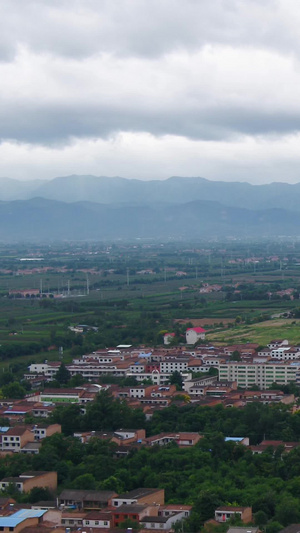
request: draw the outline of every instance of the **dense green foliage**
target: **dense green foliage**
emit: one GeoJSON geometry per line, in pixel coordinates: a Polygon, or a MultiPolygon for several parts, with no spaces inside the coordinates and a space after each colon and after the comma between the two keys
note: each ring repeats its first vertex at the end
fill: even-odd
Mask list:
{"type": "Polygon", "coordinates": [[[274,454],[272,449],[261,455],[254,455],[245,447],[224,441],[223,435],[218,431],[201,439],[198,445],[189,449],[179,449],[176,444],[171,444],[166,447],[143,448],[130,452],[129,457],[114,459],[115,446],[94,438],[85,446],[76,439],[57,434],[45,440],[39,455],[31,457],[26,457],[19,455],[2,459],[0,463],[1,476],[14,475],[29,468],[38,469],[57,470],[60,486],[65,487],[97,489],[112,489],[120,492],[139,487],[165,487],[167,501],[194,504],[194,511],[188,527],[195,531],[203,521],[211,517],[215,508],[221,504],[252,505],[258,520],[275,520],[284,525],[300,520],[300,448],[285,455],[280,447],[274,454]]]}
{"type": "Polygon", "coordinates": [[[155,413],[150,423],[145,421],[142,411],[132,410],[123,402],[113,400],[108,391],[100,393],[95,403],[88,405],[86,415],[81,415],[79,406],[73,405],[57,408],[52,419],[62,423],[64,434],[56,434],[44,441],[39,455],[33,456],[16,455],[0,460],[0,473],[2,477],[16,475],[28,469],[57,470],[60,488],[110,489],[121,492],[140,487],[160,487],[165,489],[167,502],[193,504],[192,516],[185,525],[185,531],[197,531],[203,522],[213,516],[214,509],[221,504],[252,505],[256,523],[260,525],[267,524],[267,533],[275,533],[281,527],[300,520],[300,447],[286,454],[282,446],[276,449],[270,448],[261,455],[254,455],[247,447],[224,441],[224,436],[249,436],[252,444],[260,442],[264,436],[269,439],[300,440],[300,413],[291,414],[284,405],[267,406],[255,403],[249,404],[243,409],[225,409],[221,406],[212,408],[189,405],[179,408],[174,406],[155,413]],[[121,427],[146,427],[148,435],[163,431],[197,431],[204,436],[196,446],[183,450],[173,443],[165,447],[138,447],[130,451],[128,456],[116,458],[116,445],[93,437],[86,445],[70,435],[75,431],[91,429],[109,431],[121,427]]]}

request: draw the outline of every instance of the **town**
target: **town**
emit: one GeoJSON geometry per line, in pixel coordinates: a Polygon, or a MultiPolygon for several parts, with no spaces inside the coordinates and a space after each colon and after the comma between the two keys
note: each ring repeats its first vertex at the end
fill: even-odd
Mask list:
{"type": "MultiPolygon", "coordinates": [[[[207,438],[206,432],[171,429],[149,434],[149,422],[172,407],[178,409],[186,407],[216,409],[218,405],[232,413],[229,408],[246,409],[251,405],[275,407],[280,406],[293,417],[299,412],[297,402],[300,380],[300,346],[291,346],[288,339],[271,340],[265,348],[253,343],[219,346],[206,342],[204,328],[186,328],[186,343],[179,346],[172,346],[173,332],[164,333],[162,347],[120,345],[110,349],[102,349],[73,359],[72,363],[66,365],[61,360],[30,364],[22,382],[30,382],[31,390],[22,399],[0,398],[0,415],[3,425],[0,429],[0,455],[13,461],[17,456],[24,457],[32,467],[43,453],[48,440],[67,437],[63,435],[66,431],[86,449],[96,443],[109,445],[115,461],[129,460],[131,456],[144,450],[161,450],[176,446],[179,452],[203,446],[207,438]],[[141,413],[144,424],[136,428],[116,427],[105,427],[99,430],[100,419],[92,417],[92,427],[83,429],[80,419],[84,419],[93,405],[103,401],[114,402],[120,406],[126,404],[132,412],[141,413]],[[61,410],[67,410],[67,418],[76,415],[67,431],[65,418],[60,424],[55,419],[61,410]],[[78,386],[68,387],[68,381],[80,380],[78,386]]],[[[47,470],[26,470],[18,475],[9,475],[0,479],[0,487],[4,495],[1,499],[0,527],[2,531],[40,532],[86,530],[90,532],[116,531],[131,528],[146,532],[151,530],[172,532],[187,526],[193,515],[193,506],[178,497],[166,503],[164,488],[125,487],[125,492],[119,493],[115,490],[95,490],[95,481],[81,482],[87,489],[63,485],[57,471],[47,470]],[[36,499],[47,495],[50,500],[36,499]],[[33,494],[35,502],[29,504],[33,494]]],[[[218,529],[228,523],[229,533],[259,532],[261,516],[253,513],[252,506],[238,505],[217,505],[212,513],[204,515],[204,528],[218,529]]],[[[224,447],[231,446],[231,451],[242,449],[254,457],[279,448],[284,455],[300,451],[300,440],[275,439],[265,434],[256,440],[250,433],[238,436],[225,434],[223,439],[224,447]]],[[[187,527],[199,528],[201,524],[192,526],[187,527]]],[[[139,425],[138,417],[133,424],[139,425]]]]}

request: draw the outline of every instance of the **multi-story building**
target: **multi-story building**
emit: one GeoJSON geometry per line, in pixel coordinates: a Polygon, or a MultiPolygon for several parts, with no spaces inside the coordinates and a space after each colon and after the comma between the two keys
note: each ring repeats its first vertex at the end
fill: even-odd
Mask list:
{"type": "Polygon", "coordinates": [[[261,389],[266,389],[271,387],[272,383],[277,383],[284,386],[290,382],[300,382],[300,364],[295,362],[293,363],[268,361],[264,363],[253,363],[235,362],[231,361],[219,365],[219,381],[236,381],[239,388],[240,387],[249,388],[256,384],[261,389]]]}

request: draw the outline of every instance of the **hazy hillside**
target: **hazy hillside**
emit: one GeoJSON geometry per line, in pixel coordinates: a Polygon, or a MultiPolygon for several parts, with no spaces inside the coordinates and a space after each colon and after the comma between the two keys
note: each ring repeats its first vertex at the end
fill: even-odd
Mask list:
{"type": "Polygon", "coordinates": [[[17,180],[9,178],[0,178],[0,200],[7,201],[11,200],[28,199],[36,196],[36,192],[39,187],[44,183],[42,180],[22,181],[17,180]]]}
{"type": "Polygon", "coordinates": [[[267,185],[251,185],[247,183],[233,182],[216,182],[207,180],[203,178],[175,177],[160,181],[156,180],[150,181],[131,180],[118,177],[108,177],[82,176],[72,175],[74,176],[59,177],[49,181],[40,180],[25,182],[4,178],[0,179],[0,200],[30,199],[36,197],[67,202],[90,201],[105,204],[121,204],[152,205],[157,203],[178,204],[197,200],[216,201],[228,206],[256,209],[282,208],[291,211],[300,211],[300,183],[292,185],[284,183],[274,183],[267,185]]]}
{"type": "Polygon", "coordinates": [[[66,203],[36,198],[31,200],[8,202],[0,202],[0,241],[78,240],[127,239],[142,237],[163,238],[206,239],[214,237],[247,237],[287,235],[298,235],[300,231],[300,214],[278,209],[256,211],[239,208],[228,208],[216,202],[198,201],[173,206],[132,206],[108,205],[86,202],[66,203]]]}

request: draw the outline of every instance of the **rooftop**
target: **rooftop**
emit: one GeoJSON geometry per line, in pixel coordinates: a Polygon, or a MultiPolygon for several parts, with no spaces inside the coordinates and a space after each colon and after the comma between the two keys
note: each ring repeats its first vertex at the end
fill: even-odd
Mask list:
{"type": "Polygon", "coordinates": [[[9,516],[5,516],[5,517],[0,516],[0,527],[15,527],[17,526],[25,520],[31,518],[40,518],[45,512],[45,510],[22,509],[13,514],[9,516]]]}
{"type": "Polygon", "coordinates": [[[148,495],[154,494],[159,491],[164,489],[143,488],[139,488],[129,492],[121,494],[116,497],[116,499],[135,499],[142,498],[148,495]]]}

